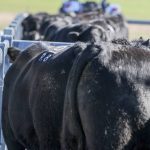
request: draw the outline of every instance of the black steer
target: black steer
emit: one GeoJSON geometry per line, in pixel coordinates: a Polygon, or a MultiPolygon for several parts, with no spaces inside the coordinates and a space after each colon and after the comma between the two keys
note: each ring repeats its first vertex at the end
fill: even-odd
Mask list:
{"type": "Polygon", "coordinates": [[[113,38],[110,37],[109,39],[109,37],[106,30],[102,27],[97,25],[87,24],[83,24],[85,23],[81,24],[72,25],[61,28],[55,25],[51,26],[50,27],[47,31],[45,35],[44,41],[45,40],[47,40],[61,42],[75,42],[79,41],[82,42],[86,42],[99,43],[101,41],[107,41],[113,38]]]}
{"type": "MultiPolygon", "coordinates": [[[[46,41],[54,41],[54,38],[59,30],[60,30],[64,27],[65,28],[68,24],[69,23],[64,20],[57,20],[55,21],[51,24],[48,25],[45,29],[44,31],[43,29],[44,34],[43,35],[43,40],[46,41]]],[[[43,25],[41,28],[43,28],[44,24],[43,25]]]]}
{"type": "MultiPolygon", "coordinates": [[[[141,46],[137,47],[125,41],[119,40],[119,44],[101,43],[101,48],[94,49],[90,48],[83,51],[75,61],[70,73],[67,84],[64,109],[62,140],[62,149],[65,150],[150,150],[150,67],[150,49],[141,46]],[[91,57],[91,53],[97,52],[97,56],[91,57]],[[119,45],[122,43],[123,41],[123,45],[119,45]]],[[[118,42],[114,41],[112,42],[116,43],[118,42]]],[[[142,41],[141,45],[144,45],[142,41]]]]}
{"type": "Polygon", "coordinates": [[[66,26],[72,23],[72,18],[68,16],[62,16],[56,15],[54,16],[50,16],[49,18],[45,19],[41,25],[40,29],[39,30],[40,35],[43,36],[44,36],[44,35],[47,31],[47,34],[50,34],[51,28],[51,26],[55,25],[56,26],[59,28],[59,27],[63,28],[61,27],[66,26]]]}
{"type": "Polygon", "coordinates": [[[41,26],[44,21],[48,18],[50,18],[50,15],[49,14],[40,12],[41,13],[37,13],[33,15],[34,14],[29,14],[22,22],[23,31],[23,35],[22,39],[25,40],[34,40],[40,37],[38,37],[39,35],[39,33],[38,33],[41,26]]]}
{"type": "Polygon", "coordinates": [[[20,54],[17,50],[9,49],[8,54],[13,60],[14,62],[6,74],[4,84],[2,114],[2,126],[4,137],[8,150],[25,150],[25,148],[28,150],[60,150],[60,135],[62,124],[63,110],[65,90],[69,72],[74,60],[78,54],[85,46],[78,44],[70,48],[63,52],[58,52],[57,51],[55,55],[53,50],[46,47],[44,47],[40,44],[36,44],[28,48],[20,54]],[[16,60],[17,55],[19,55],[17,58],[16,60]]]}

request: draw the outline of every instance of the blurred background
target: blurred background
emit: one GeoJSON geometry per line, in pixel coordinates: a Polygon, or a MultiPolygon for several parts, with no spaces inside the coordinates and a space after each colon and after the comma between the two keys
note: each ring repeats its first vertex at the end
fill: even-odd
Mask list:
{"type": "MultiPolygon", "coordinates": [[[[39,12],[47,12],[53,14],[57,13],[59,8],[61,7],[63,0],[0,0],[0,29],[2,29],[8,25],[14,18],[16,15],[17,14],[21,12],[30,12],[34,13],[39,12]]],[[[109,3],[112,3],[119,4],[126,19],[148,20],[150,20],[150,0],[108,0],[109,3]]],[[[130,39],[133,39],[141,37],[141,36],[146,39],[149,38],[150,38],[150,25],[129,25],[129,34],[130,39]]],[[[95,2],[99,3],[102,1],[100,0],[95,0],[95,2]]],[[[81,2],[85,2],[85,0],[80,0],[81,2]]]]}

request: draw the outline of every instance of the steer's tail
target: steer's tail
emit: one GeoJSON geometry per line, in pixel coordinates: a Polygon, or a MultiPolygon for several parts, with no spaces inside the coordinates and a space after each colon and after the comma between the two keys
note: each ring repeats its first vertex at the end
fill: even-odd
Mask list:
{"type": "Polygon", "coordinates": [[[79,81],[83,71],[86,66],[94,57],[98,55],[101,50],[100,46],[99,46],[92,44],[91,45],[87,45],[87,46],[84,51],[81,52],[78,56],[74,62],[74,63],[70,72],[69,77],[67,84],[65,99],[64,109],[63,120],[62,139],[62,149],[65,150],[83,150],[86,144],[85,145],[85,140],[84,133],[82,128],[82,124],[81,122],[77,104],[77,97],[76,99],[77,88],[79,81]]]}
{"type": "Polygon", "coordinates": [[[125,148],[124,150],[150,150],[150,120],[148,120],[146,124],[145,123],[144,127],[137,131],[138,132],[133,133],[132,137],[128,144],[125,148]]]}

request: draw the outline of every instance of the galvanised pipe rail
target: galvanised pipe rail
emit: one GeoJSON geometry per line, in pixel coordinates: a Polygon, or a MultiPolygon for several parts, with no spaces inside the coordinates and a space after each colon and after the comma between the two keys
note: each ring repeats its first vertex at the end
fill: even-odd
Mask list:
{"type": "Polygon", "coordinates": [[[41,41],[32,41],[18,40],[13,40],[12,45],[14,47],[16,47],[20,49],[24,49],[31,45],[32,44],[38,43],[42,43],[48,46],[54,46],[58,47],[61,46],[59,47],[67,46],[71,46],[75,43],[71,43],[59,42],[55,42],[41,41]]]}
{"type": "Polygon", "coordinates": [[[128,24],[132,24],[145,25],[150,25],[150,20],[127,20],[128,24]]]}

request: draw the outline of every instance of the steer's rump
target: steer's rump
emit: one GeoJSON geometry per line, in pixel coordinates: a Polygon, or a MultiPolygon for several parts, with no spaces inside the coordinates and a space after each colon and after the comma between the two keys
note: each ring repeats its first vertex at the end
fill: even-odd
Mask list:
{"type": "MultiPolygon", "coordinates": [[[[82,149],[97,150],[101,149],[106,150],[121,150],[126,149],[131,150],[135,149],[137,150],[150,149],[148,142],[150,138],[149,130],[150,130],[149,122],[150,114],[150,83],[149,85],[150,77],[150,71],[149,67],[150,63],[150,54],[149,49],[145,49],[139,46],[139,48],[127,45],[125,46],[107,43],[101,43],[101,47],[98,48],[99,52],[87,63],[85,58],[84,51],[78,60],[76,58],[76,64],[72,68],[68,82],[65,101],[62,140],[63,149],[82,149]],[[76,72],[76,77],[72,79],[71,76],[76,72]],[[80,64],[84,64],[82,68],[80,64]]],[[[91,49],[84,49],[90,53],[91,49]]]]}
{"type": "Polygon", "coordinates": [[[29,149],[38,150],[40,147],[40,150],[52,149],[56,150],[60,149],[59,135],[60,135],[61,126],[63,110],[64,97],[66,85],[67,80],[70,69],[74,60],[80,51],[84,48],[84,44],[77,44],[69,48],[63,49],[53,49],[53,47],[47,47],[40,44],[35,45],[31,46],[21,53],[16,53],[17,50],[9,49],[9,56],[15,60],[14,54],[18,55],[15,61],[6,74],[3,95],[2,123],[2,125],[4,136],[8,149],[13,150],[29,149]]]}

